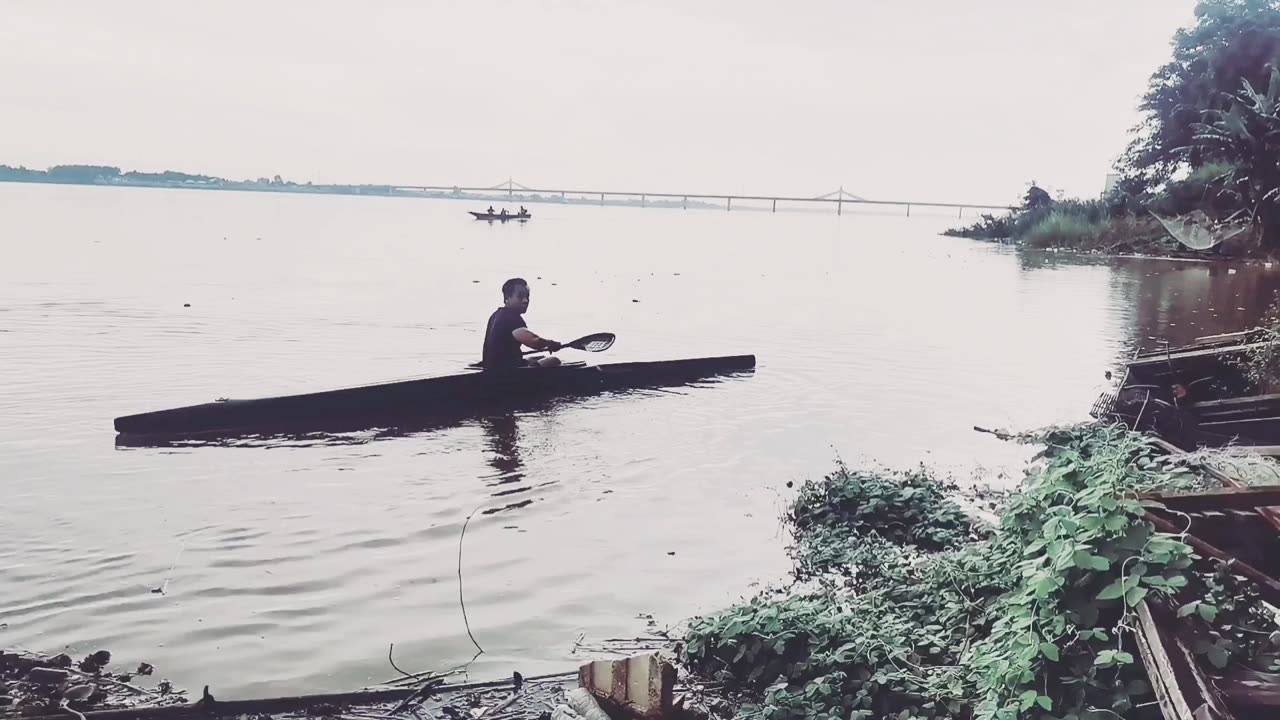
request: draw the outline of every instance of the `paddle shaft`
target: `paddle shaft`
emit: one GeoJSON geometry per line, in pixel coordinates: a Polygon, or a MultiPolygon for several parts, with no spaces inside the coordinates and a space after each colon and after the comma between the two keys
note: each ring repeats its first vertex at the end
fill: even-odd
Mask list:
{"type": "MultiPolygon", "coordinates": [[[[611,333],[595,333],[577,339],[569,343],[561,344],[561,349],[572,348],[588,352],[601,352],[610,348],[617,337],[611,333]]],[[[546,350],[531,350],[522,352],[520,356],[526,356],[542,352],[546,350]]],[[[483,362],[469,364],[469,367],[479,369],[483,368],[483,362]]]]}

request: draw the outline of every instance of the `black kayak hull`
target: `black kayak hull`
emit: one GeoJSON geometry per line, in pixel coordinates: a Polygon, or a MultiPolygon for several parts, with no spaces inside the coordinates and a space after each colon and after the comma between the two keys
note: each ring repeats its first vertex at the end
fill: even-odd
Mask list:
{"type": "Polygon", "coordinates": [[[339,421],[376,418],[385,419],[455,416],[495,409],[510,401],[548,398],[636,388],[678,385],[755,368],[755,356],[743,355],[667,361],[607,364],[592,366],[572,364],[554,368],[532,368],[498,372],[475,371],[452,375],[376,384],[314,393],[245,400],[227,400],[120,417],[114,420],[115,431],[122,434],[151,435],[185,435],[236,431],[283,426],[323,426],[339,421]]]}

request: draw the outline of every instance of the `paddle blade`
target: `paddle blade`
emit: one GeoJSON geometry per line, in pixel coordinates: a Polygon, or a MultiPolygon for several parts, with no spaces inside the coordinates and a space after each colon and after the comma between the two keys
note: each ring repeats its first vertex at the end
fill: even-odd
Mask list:
{"type": "Polygon", "coordinates": [[[612,333],[595,333],[597,334],[588,335],[568,343],[565,347],[573,348],[588,352],[601,352],[607,350],[614,344],[617,336],[612,333]]]}

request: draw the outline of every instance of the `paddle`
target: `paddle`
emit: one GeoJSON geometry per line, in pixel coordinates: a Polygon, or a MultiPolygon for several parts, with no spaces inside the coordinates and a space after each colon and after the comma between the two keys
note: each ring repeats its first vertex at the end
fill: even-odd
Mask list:
{"type": "MultiPolygon", "coordinates": [[[[587,352],[601,352],[609,349],[615,343],[616,335],[612,333],[594,333],[577,339],[568,343],[562,344],[561,349],[571,348],[587,352]]],[[[470,368],[479,369],[483,367],[482,362],[468,364],[470,368]]],[[[521,353],[524,355],[529,355],[541,352],[543,350],[530,350],[521,353]]]]}
{"type": "MultiPolygon", "coordinates": [[[[585,336],[561,345],[561,349],[571,348],[587,352],[601,352],[609,349],[615,343],[616,335],[612,333],[597,333],[585,336]]],[[[529,355],[544,351],[540,350],[530,350],[522,353],[522,355],[529,355]]]]}

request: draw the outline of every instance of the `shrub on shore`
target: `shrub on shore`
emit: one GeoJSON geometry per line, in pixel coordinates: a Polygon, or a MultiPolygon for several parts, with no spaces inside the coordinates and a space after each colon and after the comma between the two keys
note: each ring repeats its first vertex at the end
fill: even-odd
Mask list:
{"type": "Polygon", "coordinates": [[[1196,556],[1180,536],[1160,533],[1145,519],[1136,498],[1138,492],[1199,488],[1212,482],[1180,460],[1160,456],[1145,438],[1114,427],[1090,426],[1047,433],[1044,462],[1034,466],[1002,508],[998,528],[967,518],[947,496],[956,489],[923,469],[909,473],[859,473],[843,467],[822,480],[805,484],[788,513],[799,585],[763,594],[742,605],[690,622],[682,655],[689,668],[753,699],[739,710],[740,717],[782,720],[970,718],[996,720],[1102,717],[1135,718],[1138,704],[1150,702],[1150,689],[1127,636],[1138,605],[1146,600],[1176,609],[1204,640],[1196,650],[1216,668],[1232,664],[1263,671],[1280,670],[1271,620],[1253,585],[1223,566],[1196,556]]]}

